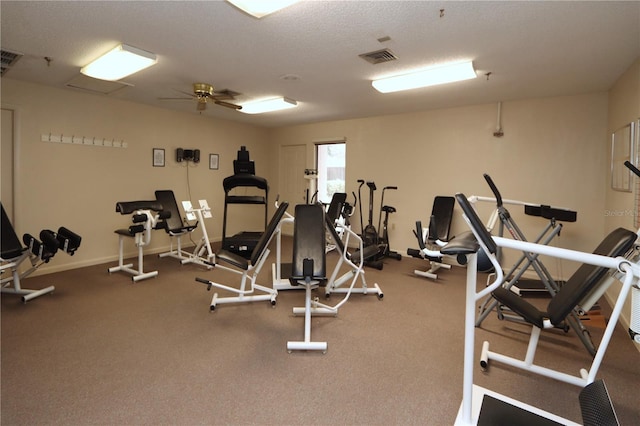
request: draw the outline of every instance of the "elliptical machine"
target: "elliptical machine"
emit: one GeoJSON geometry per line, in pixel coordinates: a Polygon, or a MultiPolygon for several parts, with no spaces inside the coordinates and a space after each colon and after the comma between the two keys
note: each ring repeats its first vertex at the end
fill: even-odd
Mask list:
{"type": "Polygon", "coordinates": [[[360,200],[360,217],[363,243],[365,247],[373,246],[377,246],[379,250],[377,255],[365,263],[366,266],[373,267],[382,271],[383,266],[382,259],[386,257],[390,257],[399,260],[402,258],[400,254],[390,249],[388,229],[388,223],[389,215],[397,211],[393,206],[384,206],[384,194],[385,190],[397,190],[397,186],[385,186],[382,190],[382,195],[379,214],[378,229],[373,224],[374,193],[377,189],[375,182],[371,181],[366,182],[369,189],[369,205],[368,224],[364,227],[362,209],[361,187],[365,184],[365,180],[358,180],[359,185],[358,192],[360,200]],[[382,235],[379,234],[378,230],[382,224],[382,235]],[[385,212],[384,222],[382,222],[382,212],[385,212]]]}
{"type": "Polygon", "coordinates": [[[385,212],[382,230],[382,234],[379,239],[380,255],[381,258],[388,257],[398,260],[402,260],[402,256],[397,252],[390,249],[390,246],[388,234],[388,221],[389,215],[398,211],[392,206],[384,205],[384,194],[385,190],[398,190],[397,186],[385,186],[382,190],[378,227],[379,230],[381,225],[382,212],[385,212]]]}

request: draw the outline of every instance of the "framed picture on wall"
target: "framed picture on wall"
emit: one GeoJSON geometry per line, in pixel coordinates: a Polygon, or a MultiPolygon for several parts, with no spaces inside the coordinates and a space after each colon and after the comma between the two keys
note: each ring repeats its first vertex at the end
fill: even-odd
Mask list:
{"type": "Polygon", "coordinates": [[[219,168],[219,155],[217,154],[210,154],[209,159],[209,169],[214,170],[218,170],[219,168]]]}
{"type": "Polygon", "coordinates": [[[631,192],[631,171],[624,165],[625,161],[633,161],[634,139],[634,124],[633,122],[613,132],[611,142],[611,181],[612,189],[618,191],[631,192]]]}
{"type": "Polygon", "coordinates": [[[160,148],[153,148],[153,167],[164,167],[165,165],[165,150],[160,148]]]}

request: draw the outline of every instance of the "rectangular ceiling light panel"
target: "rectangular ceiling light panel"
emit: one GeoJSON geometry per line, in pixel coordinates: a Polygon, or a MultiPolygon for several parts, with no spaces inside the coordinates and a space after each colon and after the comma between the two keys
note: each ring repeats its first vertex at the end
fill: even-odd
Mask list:
{"type": "Polygon", "coordinates": [[[81,69],[81,73],[94,78],[111,81],[118,80],[153,65],[157,62],[156,55],[152,53],[125,44],[121,44],[81,69]]]}
{"type": "Polygon", "coordinates": [[[379,79],[372,81],[372,86],[380,92],[386,93],[414,89],[465,80],[475,78],[476,74],[471,61],[466,62],[442,65],[428,68],[411,73],[379,79]]]}
{"type": "Polygon", "coordinates": [[[294,100],[282,97],[278,98],[265,100],[261,101],[251,102],[244,104],[242,106],[241,112],[249,114],[256,114],[277,111],[292,108],[297,106],[297,102],[294,100]]]}
{"type": "Polygon", "coordinates": [[[227,1],[243,11],[257,18],[261,18],[298,2],[300,0],[227,0],[227,1]]]}

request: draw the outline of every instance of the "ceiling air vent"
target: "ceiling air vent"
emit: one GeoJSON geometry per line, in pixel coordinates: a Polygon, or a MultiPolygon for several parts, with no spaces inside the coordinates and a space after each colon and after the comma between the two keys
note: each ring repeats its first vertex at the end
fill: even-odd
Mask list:
{"type": "Polygon", "coordinates": [[[12,52],[4,49],[3,48],[0,52],[1,52],[1,69],[0,76],[4,76],[11,66],[13,66],[23,55],[19,53],[12,52]]]}
{"type": "Polygon", "coordinates": [[[358,55],[368,62],[372,64],[377,64],[391,61],[399,59],[388,49],[384,49],[366,53],[358,55]]]}

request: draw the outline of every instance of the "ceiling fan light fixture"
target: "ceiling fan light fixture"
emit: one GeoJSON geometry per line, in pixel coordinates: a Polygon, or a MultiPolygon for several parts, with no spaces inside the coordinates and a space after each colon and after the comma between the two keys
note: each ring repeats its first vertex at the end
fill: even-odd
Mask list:
{"type": "Polygon", "coordinates": [[[297,106],[297,101],[284,97],[275,98],[259,101],[250,102],[242,105],[241,112],[249,114],[257,114],[276,111],[292,108],[297,106]]]}
{"type": "Polygon", "coordinates": [[[226,0],[246,13],[259,19],[270,14],[285,8],[299,1],[300,0],[226,0]]]}
{"type": "Polygon", "coordinates": [[[386,93],[421,88],[436,85],[466,80],[476,78],[476,74],[471,60],[466,62],[449,64],[444,64],[419,70],[411,73],[388,77],[372,81],[372,86],[381,93],[386,93]]]}
{"type": "Polygon", "coordinates": [[[138,48],[124,44],[121,44],[116,47],[92,62],[80,69],[82,74],[98,79],[112,81],[118,80],[147,68],[157,63],[156,55],[138,48]]]}

